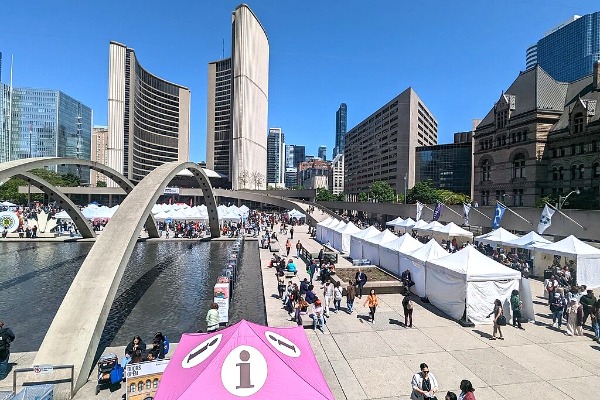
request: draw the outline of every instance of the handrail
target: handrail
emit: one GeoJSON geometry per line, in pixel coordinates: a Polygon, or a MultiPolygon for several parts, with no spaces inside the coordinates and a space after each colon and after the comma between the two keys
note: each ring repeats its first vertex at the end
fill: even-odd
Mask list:
{"type": "MultiPolygon", "coordinates": [[[[74,390],[74,365],[52,365],[52,370],[66,369],[70,369],[71,371],[69,379],[55,379],[42,381],[28,382],[23,382],[22,386],[32,386],[44,384],[49,384],[66,383],[70,382],[70,399],[73,398],[74,390]]],[[[13,370],[13,393],[16,393],[17,383],[17,373],[28,372],[34,372],[38,368],[19,368],[13,370]]]]}

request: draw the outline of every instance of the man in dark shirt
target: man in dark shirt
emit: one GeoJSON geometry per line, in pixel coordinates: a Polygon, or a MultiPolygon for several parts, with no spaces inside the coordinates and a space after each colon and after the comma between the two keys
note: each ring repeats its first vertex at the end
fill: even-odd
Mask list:
{"type": "Polygon", "coordinates": [[[358,286],[358,297],[362,299],[362,290],[367,281],[367,275],[360,269],[359,269],[355,276],[355,286],[358,286]]]}

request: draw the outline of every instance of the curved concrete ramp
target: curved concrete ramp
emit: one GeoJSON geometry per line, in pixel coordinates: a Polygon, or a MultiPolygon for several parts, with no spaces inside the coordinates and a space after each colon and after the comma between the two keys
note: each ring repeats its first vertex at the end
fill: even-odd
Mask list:
{"type": "Polygon", "coordinates": [[[36,356],[34,364],[73,364],[75,368],[75,389],[77,390],[85,384],[91,371],[101,335],[123,274],[143,225],[153,206],[164,189],[176,174],[184,169],[190,170],[198,181],[202,190],[208,211],[210,228],[213,238],[220,235],[217,210],[209,180],[203,171],[191,162],[173,162],[158,167],[144,178],[125,199],[90,251],[69,289],[48,331],[36,356]]]}
{"type": "Polygon", "coordinates": [[[38,188],[48,195],[50,201],[52,202],[56,201],[67,213],[71,218],[83,238],[94,238],[96,235],[90,223],[83,215],[78,207],[65,195],[54,186],[43,179],[31,173],[23,172],[14,176],[25,180],[32,185],[38,188]]]}
{"type": "MultiPolygon", "coordinates": [[[[27,172],[33,169],[59,165],[67,165],[86,166],[105,175],[119,185],[127,194],[131,192],[134,187],[133,183],[122,174],[115,170],[100,163],[88,160],[74,158],[60,157],[40,157],[36,158],[28,158],[6,162],[0,164],[0,182],[5,181],[18,174],[27,172]]],[[[150,238],[155,238],[159,237],[159,232],[152,214],[150,214],[146,222],[145,227],[150,238]]]]}

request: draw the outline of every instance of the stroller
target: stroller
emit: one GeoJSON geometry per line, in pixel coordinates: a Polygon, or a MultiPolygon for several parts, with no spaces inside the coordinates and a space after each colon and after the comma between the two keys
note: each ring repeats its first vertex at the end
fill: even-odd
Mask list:
{"type": "Polygon", "coordinates": [[[119,388],[123,377],[123,367],[119,364],[117,355],[114,353],[108,353],[101,356],[97,364],[98,368],[98,375],[96,389],[96,395],[103,389],[110,388],[111,392],[119,388]]]}

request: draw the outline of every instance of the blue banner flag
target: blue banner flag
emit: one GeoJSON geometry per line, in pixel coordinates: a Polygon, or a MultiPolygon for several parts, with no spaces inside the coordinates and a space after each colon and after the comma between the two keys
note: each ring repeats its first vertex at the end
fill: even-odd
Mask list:
{"type": "Polygon", "coordinates": [[[502,204],[498,202],[496,206],[494,218],[492,220],[492,225],[491,225],[493,229],[497,229],[500,227],[500,223],[503,216],[506,210],[506,207],[502,204]]]}
{"type": "Polygon", "coordinates": [[[443,204],[441,203],[437,203],[434,210],[433,215],[433,221],[438,221],[441,216],[443,209],[443,204]]]}

